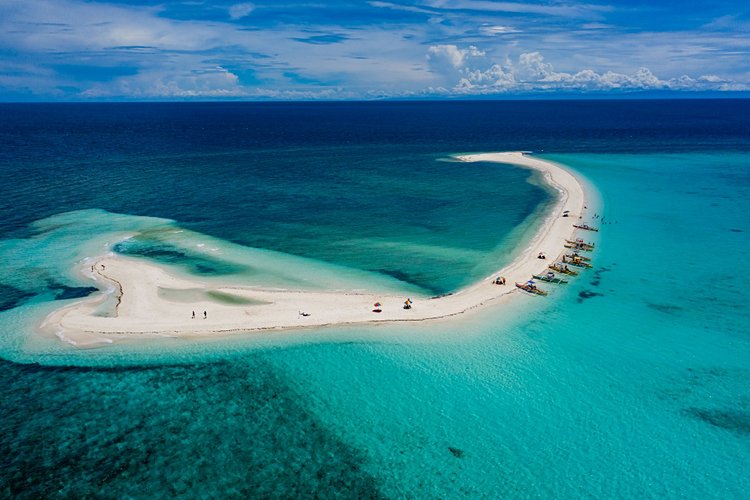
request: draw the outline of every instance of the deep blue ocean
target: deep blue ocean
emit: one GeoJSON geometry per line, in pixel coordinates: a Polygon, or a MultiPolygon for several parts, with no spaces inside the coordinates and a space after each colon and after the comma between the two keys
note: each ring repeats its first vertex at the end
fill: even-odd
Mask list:
{"type": "Polygon", "coordinates": [[[746,266],[750,253],[750,100],[650,100],[642,101],[547,101],[282,103],[0,104],[0,498],[74,497],[601,498],[747,498],[750,485],[750,317],[746,266]],[[201,341],[169,340],[117,344],[87,351],[34,333],[34,326],[51,310],[97,291],[75,271],[84,258],[111,251],[159,262],[174,271],[213,279],[285,287],[405,290],[426,295],[449,293],[492,273],[517,252],[553,196],[529,171],[510,166],[453,162],[454,153],[525,150],[575,169],[593,186],[599,232],[593,269],[543,299],[521,300],[514,310],[490,307],[452,322],[272,333],[201,341]]]}

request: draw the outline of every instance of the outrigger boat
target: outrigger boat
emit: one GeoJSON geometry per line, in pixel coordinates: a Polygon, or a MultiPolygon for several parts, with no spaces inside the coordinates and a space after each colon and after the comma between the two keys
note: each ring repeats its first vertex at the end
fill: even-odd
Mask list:
{"type": "Polygon", "coordinates": [[[592,251],[595,246],[593,243],[587,243],[580,239],[574,240],[576,241],[570,240],[566,240],[565,248],[568,248],[586,251],[592,251]]]}
{"type": "Polygon", "coordinates": [[[533,278],[550,283],[559,284],[567,284],[569,281],[556,277],[553,272],[549,272],[545,275],[533,275],[533,278]]]}
{"type": "Polygon", "coordinates": [[[556,264],[551,264],[548,266],[551,270],[568,275],[572,276],[576,276],[579,274],[577,271],[571,270],[565,265],[558,263],[554,263],[556,264]]]}
{"type": "Polygon", "coordinates": [[[593,247],[579,245],[575,244],[567,243],[563,245],[565,248],[577,251],[584,251],[589,252],[593,251],[593,247]]]}
{"type": "Polygon", "coordinates": [[[572,265],[577,267],[586,268],[592,268],[592,265],[580,259],[573,259],[571,260],[565,259],[564,258],[563,263],[572,265]]]}
{"type": "Polygon", "coordinates": [[[536,287],[534,283],[531,280],[526,283],[521,283],[517,282],[515,283],[516,287],[521,289],[527,292],[539,295],[546,296],[548,293],[536,287]]]}
{"type": "Polygon", "coordinates": [[[598,229],[594,227],[590,226],[586,224],[574,224],[573,227],[580,229],[587,230],[591,231],[598,232],[598,229]]]}
{"type": "Polygon", "coordinates": [[[591,261],[591,258],[586,256],[580,255],[576,253],[572,253],[574,254],[566,254],[563,256],[567,259],[574,260],[578,259],[584,261],[591,261]]]}

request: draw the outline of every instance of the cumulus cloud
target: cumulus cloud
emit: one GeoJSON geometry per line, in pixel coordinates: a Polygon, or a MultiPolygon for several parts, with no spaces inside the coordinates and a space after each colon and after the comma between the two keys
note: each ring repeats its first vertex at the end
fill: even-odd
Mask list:
{"type": "Polygon", "coordinates": [[[430,62],[437,65],[441,65],[447,62],[447,65],[456,69],[460,69],[464,67],[469,58],[476,57],[481,57],[485,55],[485,52],[481,51],[475,46],[470,46],[466,49],[460,49],[455,45],[436,45],[429,47],[427,57],[430,62]]]}
{"type": "Polygon", "coordinates": [[[81,96],[86,98],[119,97],[147,98],[164,97],[180,98],[197,97],[229,97],[241,94],[242,90],[237,75],[219,66],[215,67],[200,68],[192,70],[167,72],[158,70],[146,71],[134,76],[120,78],[113,82],[106,85],[96,85],[83,92],[81,96]]]}
{"type": "Polygon", "coordinates": [[[473,95],[520,92],[666,90],[748,90],[750,71],[746,56],[750,43],[744,32],[689,31],[649,32],[617,28],[615,23],[584,13],[582,5],[565,2],[532,3],[477,0],[416,0],[408,5],[398,0],[368,0],[352,14],[342,11],[342,17],[319,15],[328,5],[295,0],[273,4],[280,16],[257,16],[252,3],[236,0],[227,3],[218,11],[195,1],[168,5],[80,0],[0,0],[0,98],[9,93],[45,98],[240,98],[279,99],[421,97],[428,95],[473,95]],[[361,9],[376,11],[370,20],[361,9]],[[542,15],[554,16],[554,21],[542,21],[542,15]],[[502,11],[525,15],[500,15],[502,11]]]}
{"type": "Polygon", "coordinates": [[[656,90],[745,90],[745,86],[721,78],[715,75],[703,75],[695,78],[686,75],[662,80],[646,67],[642,67],[629,74],[610,71],[600,72],[588,68],[573,72],[558,71],[537,51],[520,54],[515,61],[508,59],[502,64],[492,63],[486,68],[471,66],[476,60],[472,56],[486,56],[485,52],[471,45],[468,49],[461,49],[454,45],[440,45],[428,48],[428,59],[433,60],[439,58],[449,62],[452,70],[445,73],[448,79],[457,75],[458,81],[450,88],[442,87],[435,89],[437,93],[471,95],[517,92],[554,91],[621,91],[656,90]]]}
{"type": "Polygon", "coordinates": [[[254,4],[248,3],[241,3],[230,6],[228,11],[231,19],[235,20],[243,18],[249,15],[255,8],[254,4]]]}

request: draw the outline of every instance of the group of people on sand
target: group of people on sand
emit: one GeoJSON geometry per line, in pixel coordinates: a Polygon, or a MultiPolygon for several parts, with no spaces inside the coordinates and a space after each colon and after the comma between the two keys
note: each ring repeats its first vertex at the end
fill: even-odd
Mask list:
{"type": "Polygon", "coordinates": [[[505,285],[506,283],[506,278],[501,276],[495,279],[493,283],[497,285],[505,285]]]}
{"type": "MultiPolygon", "coordinates": [[[[413,303],[410,298],[407,298],[404,302],[403,309],[404,309],[408,310],[412,308],[413,303]]],[[[380,302],[375,302],[373,312],[378,313],[382,312],[382,306],[380,302]]]]}
{"type": "MultiPolygon", "coordinates": [[[[203,319],[207,319],[207,311],[204,311],[203,314],[203,319]]],[[[195,311],[192,311],[192,319],[194,319],[196,318],[196,314],[195,311]]]]}

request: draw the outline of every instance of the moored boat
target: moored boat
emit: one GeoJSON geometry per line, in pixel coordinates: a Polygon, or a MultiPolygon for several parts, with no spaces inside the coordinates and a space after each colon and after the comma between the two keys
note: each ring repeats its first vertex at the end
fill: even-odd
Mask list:
{"type": "Polygon", "coordinates": [[[556,264],[551,264],[548,266],[551,270],[559,272],[568,275],[573,276],[577,276],[579,273],[576,271],[569,269],[567,265],[565,265],[558,263],[554,263],[556,264]]]}
{"type": "Polygon", "coordinates": [[[568,248],[587,251],[592,251],[595,246],[593,243],[584,242],[581,238],[576,240],[566,240],[565,248],[568,248]]]}
{"type": "Polygon", "coordinates": [[[569,280],[565,280],[557,277],[551,271],[545,275],[533,275],[533,278],[550,283],[557,284],[567,284],[569,280]]]}
{"type": "Polygon", "coordinates": [[[590,268],[594,267],[592,265],[588,263],[578,259],[573,259],[575,260],[569,260],[563,261],[567,264],[569,264],[576,267],[583,268],[590,268]]]}
{"type": "Polygon", "coordinates": [[[574,244],[567,243],[563,245],[565,248],[577,251],[593,252],[593,247],[582,246],[574,244]]]}
{"type": "Polygon", "coordinates": [[[595,245],[594,243],[586,242],[583,239],[579,238],[575,240],[572,240],[566,239],[566,242],[570,244],[578,244],[580,245],[594,247],[595,245]]]}
{"type": "Polygon", "coordinates": [[[591,258],[586,256],[580,255],[576,253],[572,253],[574,254],[565,254],[564,257],[568,260],[574,260],[578,259],[582,261],[591,261],[591,258]]]}
{"type": "Polygon", "coordinates": [[[598,229],[594,227],[590,226],[586,224],[574,224],[573,227],[584,230],[595,231],[593,232],[598,232],[598,229]]]}
{"type": "Polygon", "coordinates": [[[523,283],[515,282],[516,287],[521,289],[529,293],[540,295],[544,296],[548,294],[547,292],[536,287],[532,281],[527,281],[529,282],[523,283]]]}

